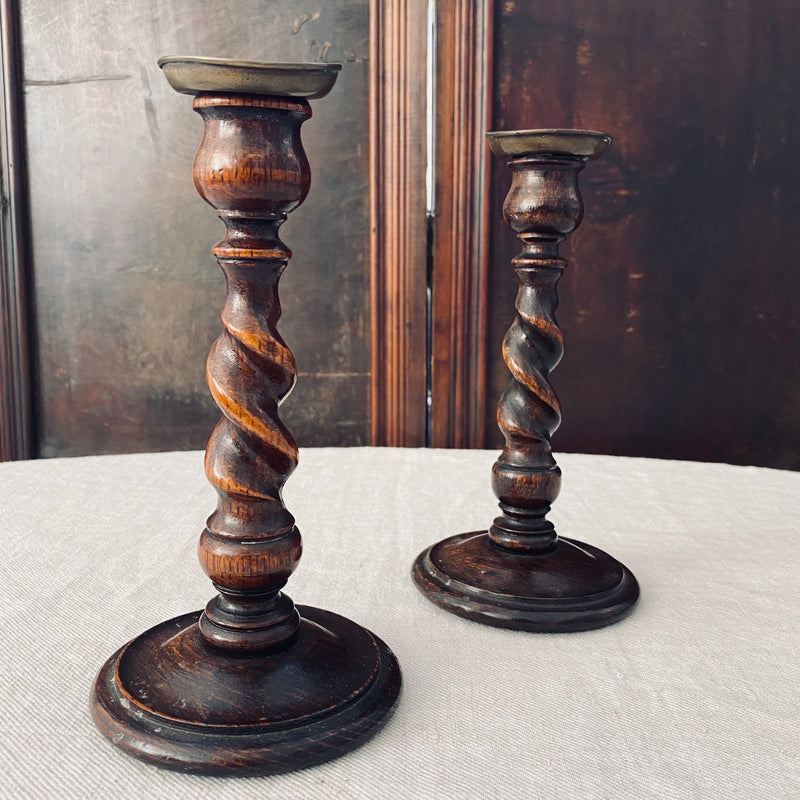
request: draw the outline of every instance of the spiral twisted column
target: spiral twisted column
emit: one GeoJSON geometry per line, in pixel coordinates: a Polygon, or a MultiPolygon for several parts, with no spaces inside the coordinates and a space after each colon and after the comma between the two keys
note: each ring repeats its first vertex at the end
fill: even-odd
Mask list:
{"type": "Polygon", "coordinates": [[[629,570],[610,556],[590,545],[559,537],[546,515],[559,492],[562,474],[552,454],[550,440],[561,421],[561,406],[548,378],[564,352],[563,336],[556,322],[557,283],[567,265],[559,253],[559,244],[579,225],[584,210],[577,179],[586,162],[601,155],[610,142],[609,137],[595,132],[547,130],[489,133],[488,138],[493,152],[506,158],[513,180],[503,207],[503,218],[520,240],[523,250],[512,260],[519,282],[515,317],[503,341],[503,356],[511,378],[498,406],[497,421],[506,443],[492,470],[492,485],[502,511],[487,530],[449,536],[421,553],[411,573],[422,594],[450,612],[491,625],[533,631],[566,632],[600,627],[617,621],[629,613],[638,598],[639,586],[629,570]]]}
{"type": "Polygon", "coordinates": [[[289,211],[306,199],[311,176],[300,138],[300,126],[312,113],[305,99],[203,94],[194,99],[194,109],[205,119],[205,133],[195,160],[194,179],[199,192],[226,223],[227,236],[212,249],[226,277],[227,295],[222,313],[223,331],[212,347],[207,362],[207,380],[212,395],[223,415],[206,448],[206,476],[218,492],[218,507],[209,519],[199,543],[200,562],[219,592],[200,618],[200,630],[209,643],[236,651],[260,650],[285,644],[296,632],[300,618],[290,599],[279,592],[297,565],[301,552],[301,536],[281,498],[282,487],[298,463],[298,452],[292,436],[279,419],[278,407],[296,382],[295,358],[277,331],[280,307],[277,284],[291,254],[277,234],[289,211]],[[282,142],[279,156],[262,144],[266,142],[282,142]]]}
{"type": "Polygon", "coordinates": [[[512,261],[519,281],[515,318],[503,341],[503,357],[512,378],[498,405],[497,420],[506,444],[492,471],[493,487],[503,514],[495,519],[488,532],[492,542],[507,549],[531,553],[551,550],[556,540],[554,526],[544,518],[560,490],[561,473],[551,453],[550,438],[561,422],[560,403],[548,379],[564,353],[563,335],[556,322],[555,313],[558,302],[556,288],[567,262],[559,256],[559,244],[581,221],[583,207],[578,190],[577,178],[585,159],[542,156],[511,159],[512,185],[503,207],[504,221],[516,232],[523,249],[512,261]],[[531,197],[548,197],[547,201],[533,205],[531,197]]]}
{"type": "Polygon", "coordinates": [[[281,591],[301,556],[301,537],[280,493],[299,460],[296,444],[279,417],[278,407],[293,387],[297,372],[293,355],[279,334],[278,282],[291,254],[278,235],[283,220],[308,194],[311,173],[300,139],[301,124],[311,116],[308,98],[324,96],[333,85],[340,64],[283,65],[172,57],[159,61],[174,89],[195,96],[194,107],[205,121],[204,134],[194,164],[195,186],[226,224],[226,236],[212,249],[226,277],[227,292],[222,314],[223,330],[207,357],[208,386],[222,414],[206,448],[205,471],[219,498],[199,541],[199,560],[218,592],[204,609],[162,623],[129,642],[108,660],[96,678],[91,708],[96,724],[113,743],[135,756],[167,768],[223,775],[268,774],[302,768],[340,756],[368,739],[390,718],[400,694],[400,670],[394,655],[378,637],[350,620],[324,610],[295,604],[281,591]]]}

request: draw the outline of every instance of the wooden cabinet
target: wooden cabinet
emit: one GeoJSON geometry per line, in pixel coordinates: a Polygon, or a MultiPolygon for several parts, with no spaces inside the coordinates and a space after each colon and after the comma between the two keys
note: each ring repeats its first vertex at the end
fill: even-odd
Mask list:
{"type": "Polygon", "coordinates": [[[500,353],[502,338],[512,318],[516,279],[509,262],[519,247],[502,223],[501,208],[510,180],[502,164],[489,161],[482,181],[472,177],[481,155],[475,140],[486,108],[489,129],[574,128],[602,130],[615,138],[605,157],[582,177],[586,216],[568,251],[569,266],[559,288],[558,321],[565,334],[566,354],[551,379],[564,408],[564,425],[553,437],[553,449],[800,468],[800,273],[796,268],[800,231],[795,221],[800,203],[800,126],[797,120],[800,89],[800,6],[789,0],[733,0],[721,7],[681,0],[677,3],[601,2],[440,2],[437,68],[437,208],[433,240],[433,443],[440,446],[500,445],[494,410],[509,377],[500,353]],[[437,370],[454,375],[458,369],[471,372],[442,391],[437,370]],[[457,16],[470,6],[474,28],[457,16]],[[480,53],[469,49],[484,41],[490,62],[480,53]],[[474,100],[485,75],[482,102],[474,100]]]}
{"type": "Polygon", "coordinates": [[[552,377],[564,409],[564,426],[553,436],[554,449],[723,461],[800,469],[800,274],[797,270],[800,126],[796,122],[800,84],[800,8],[788,0],[732,0],[723,10],[682,0],[669,6],[625,0],[573,3],[436,0],[432,82],[427,78],[427,0],[334,0],[300,7],[294,2],[104,4],[83,0],[55,12],[45,0],[2,0],[4,60],[2,324],[0,330],[2,457],[203,447],[217,414],[204,382],[205,353],[218,332],[222,279],[208,251],[223,229],[198,204],[189,175],[199,124],[158,74],[156,57],[171,52],[266,60],[325,60],[345,63],[334,94],[303,130],[314,178],[309,198],[283,230],[294,256],[280,286],[286,318],[281,330],[298,358],[299,384],[280,412],[301,445],[497,446],[495,406],[507,379],[499,345],[510,318],[516,282],[509,262],[517,247],[500,220],[508,175],[487,155],[486,129],[562,127],[599,129],[615,137],[606,158],[581,180],[587,215],[570,248],[557,318],[566,338],[566,356],[552,377]],[[432,210],[426,204],[426,139],[432,139],[432,210]],[[425,87],[435,99],[428,125],[425,87]]]}
{"type": "Polygon", "coordinates": [[[225,283],[209,249],[225,233],[223,224],[205,212],[192,184],[192,163],[201,124],[185,99],[170,90],[155,61],[165,53],[217,55],[253,60],[338,61],[345,64],[335,93],[304,128],[304,142],[311,161],[313,188],[305,204],[280,232],[294,256],[280,286],[284,315],[281,332],[296,354],[300,373],[296,396],[287,398],[281,413],[301,444],[368,444],[370,440],[370,17],[368,0],[336,0],[305,9],[292,2],[171,2],[107,4],[86,0],[57,9],[43,0],[20,0],[11,16],[21,34],[23,103],[30,231],[26,278],[31,300],[28,333],[32,349],[33,454],[43,456],[203,447],[219,414],[205,386],[205,355],[220,329],[219,311],[225,283]]]}

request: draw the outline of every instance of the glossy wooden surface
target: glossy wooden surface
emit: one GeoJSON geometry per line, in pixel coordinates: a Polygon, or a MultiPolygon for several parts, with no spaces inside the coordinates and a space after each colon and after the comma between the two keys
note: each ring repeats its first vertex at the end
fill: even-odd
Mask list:
{"type": "Polygon", "coordinates": [[[618,622],[630,613],[639,595],[638,583],[628,569],[599,549],[583,543],[560,538],[552,550],[539,554],[520,552],[512,556],[495,546],[485,531],[476,531],[446,538],[423,553],[415,563],[413,576],[418,587],[428,599],[445,610],[477,622],[498,627],[541,633],[575,632],[594,629],[618,622]]]}
{"type": "Polygon", "coordinates": [[[194,162],[194,181],[199,194],[216,210],[226,226],[226,236],[212,248],[226,277],[227,293],[222,312],[223,329],[207,359],[207,382],[222,416],[206,446],[205,473],[218,494],[217,508],[208,519],[198,547],[199,562],[219,593],[199,612],[168,621],[138,637],[109,659],[95,683],[92,706],[95,721],[110,740],[135,756],[169,768],[217,774],[266,774],[304,767],[339,756],[374,734],[393,711],[401,687],[397,660],[383,643],[357,624],[319,609],[305,609],[302,615],[282,590],[303,552],[300,533],[282,498],[282,488],[298,463],[297,446],[277,411],[298,377],[294,357],[276,329],[281,312],[277,285],[292,253],[277,234],[287,215],[308,195],[311,173],[300,135],[301,125],[312,115],[309,103],[303,98],[201,92],[192,104],[204,121],[204,134],[194,162]]]}
{"type": "Polygon", "coordinates": [[[371,351],[370,414],[371,444],[391,446],[425,446],[427,422],[427,332],[426,133],[424,121],[426,112],[427,0],[370,0],[370,88],[369,149],[371,237],[370,244],[370,347],[371,351]]]}
{"type": "Polygon", "coordinates": [[[223,331],[210,350],[206,367],[209,389],[223,415],[206,447],[206,474],[219,496],[217,510],[210,516],[198,546],[201,565],[221,594],[208,604],[199,626],[209,644],[235,651],[252,651],[280,645],[295,635],[300,620],[290,601],[278,593],[296,567],[302,551],[301,536],[281,498],[282,487],[297,465],[297,446],[277,410],[296,382],[294,355],[277,332],[281,309],[277,285],[291,253],[277,234],[288,213],[305,200],[310,184],[310,169],[300,138],[300,126],[312,115],[306,100],[237,94],[198,94],[192,106],[204,119],[204,136],[194,161],[194,182],[201,196],[218,211],[228,234],[212,248],[225,275],[228,292],[222,312],[223,331]]]}
{"type": "Polygon", "coordinates": [[[215,775],[238,776],[276,774],[304,768],[342,756],[379,731],[390,715],[400,690],[400,672],[391,652],[381,640],[343,617],[318,609],[300,606],[303,619],[292,649],[234,659],[209,646],[198,632],[199,612],[170,620],[143,634],[112,657],[98,675],[92,709],[94,721],[104,734],[127,753],[168,769],[215,775]]]}
{"type": "Polygon", "coordinates": [[[590,232],[566,248],[571,264],[562,281],[561,324],[567,335],[571,355],[557,375],[557,388],[569,415],[558,442],[563,450],[710,460],[800,468],[800,430],[794,410],[800,386],[800,330],[793,309],[800,301],[800,276],[789,267],[799,246],[793,221],[800,198],[800,185],[791,166],[800,147],[794,97],[799,92],[800,6],[788,0],[736,0],[720,10],[686,0],[667,6],[624,0],[570,4],[444,0],[436,6],[437,87],[436,188],[431,279],[433,292],[431,434],[436,446],[503,446],[493,410],[506,382],[505,366],[496,356],[510,321],[516,280],[504,267],[515,252],[498,212],[507,188],[504,168],[490,163],[488,189],[474,184],[483,130],[541,127],[598,128],[613,133],[618,145],[583,181],[589,212],[583,226],[590,232]],[[482,198],[489,213],[489,257],[475,257],[482,198]],[[765,384],[770,386],[765,425],[743,431],[743,420],[761,409],[765,384]],[[493,118],[477,135],[473,126],[478,94],[493,118]],[[482,33],[487,44],[488,70],[470,49],[482,33]],[[608,352],[619,354],[610,365],[604,362],[608,352]]]}
{"type": "Polygon", "coordinates": [[[601,155],[611,141],[603,134],[584,131],[549,131],[488,133],[493,152],[505,156],[513,178],[503,206],[504,221],[516,234],[523,249],[512,261],[519,282],[515,317],[503,341],[502,354],[510,379],[497,407],[497,423],[504,437],[504,447],[492,470],[492,486],[502,511],[487,530],[452,536],[420,553],[411,572],[420,591],[447,611],[491,625],[539,632],[565,632],[592,629],[616,622],[632,611],[639,595],[639,586],[630,571],[606,553],[581,542],[559,538],[552,523],[546,517],[561,488],[561,472],[552,454],[550,438],[561,423],[560,403],[548,377],[563,356],[563,336],[556,321],[557,283],[568,263],[559,253],[560,244],[580,223],[584,210],[577,179],[586,161],[601,155]]]}
{"type": "Polygon", "coordinates": [[[434,212],[431,219],[429,280],[431,293],[430,364],[430,444],[434,447],[484,447],[486,410],[495,408],[496,399],[486,397],[486,352],[489,270],[489,153],[484,134],[491,126],[492,88],[492,0],[437,0],[435,7],[435,135],[433,144],[434,212]]]}

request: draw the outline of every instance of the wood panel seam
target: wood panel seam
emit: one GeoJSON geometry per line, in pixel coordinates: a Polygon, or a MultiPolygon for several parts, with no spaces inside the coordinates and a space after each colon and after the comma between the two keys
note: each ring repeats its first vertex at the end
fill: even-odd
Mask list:
{"type": "Polygon", "coordinates": [[[491,37],[493,6],[492,0],[439,0],[437,7],[436,119],[437,133],[435,161],[436,191],[433,245],[432,405],[431,436],[433,447],[482,447],[485,441],[487,305],[488,217],[489,212],[487,150],[484,140],[491,113],[491,37]]]}
{"type": "Polygon", "coordinates": [[[426,259],[425,155],[424,140],[426,3],[422,0],[370,0],[370,191],[371,247],[370,291],[371,307],[371,435],[373,445],[420,446],[425,444],[426,402],[425,352],[426,346],[426,306],[425,293],[426,259]]]}

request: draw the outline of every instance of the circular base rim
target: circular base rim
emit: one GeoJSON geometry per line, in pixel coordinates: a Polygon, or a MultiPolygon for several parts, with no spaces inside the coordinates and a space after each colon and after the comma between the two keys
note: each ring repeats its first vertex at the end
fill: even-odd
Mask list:
{"type": "MultiPolygon", "coordinates": [[[[314,715],[312,709],[296,724],[283,722],[279,725],[221,725],[193,724],[185,719],[177,723],[132,704],[127,691],[119,685],[118,670],[119,659],[130,645],[144,639],[167,623],[186,629],[196,625],[201,611],[183,615],[145,632],[110,657],[99,672],[92,689],[91,710],[95,724],[112,743],[134,757],[167,769],[222,776],[271,775],[302,769],[337,758],[355,749],[377,733],[390,718],[396,707],[401,689],[401,673],[396,657],[381,639],[355,623],[332,612],[305,606],[296,606],[302,618],[323,627],[342,626],[372,639],[377,653],[373,680],[354,698],[346,699],[334,709],[314,715]]],[[[225,693],[225,685],[214,688],[225,693]]]]}
{"type": "MultiPolygon", "coordinates": [[[[429,547],[418,556],[412,568],[412,577],[419,591],[429,600],[446,611],[471,620],[496,627],[542,633],[566,633],[597,629],[620,621],[632,611],[640,595],[638,582],[630,570],[602,550],[575,540],[559,537],[558,543],[579,548],[598,559],[599,564],[616,566],[622,575],[618,583],[601,592],[580,593],[567,597],[543,594],[532,596],[490,591],[451,576],[434,564],[431,557],[432,551],[440,545],[460,543],[478,536],[489,536],[486,530],[455,535],[429,547]]],[[[504,568],[509,574],[508,586],[513,586],[512,574],[530,572],[530,557],[504,551],[504,568]]],[[[554,554],[543,554],[536,565],[546,572],[547,560],[554,554]]],[[[475,564],[472,568],[477,576],[481,565],[475,564]]],[[[585,582],[591,585],[591,577],[585,582]]]]}

